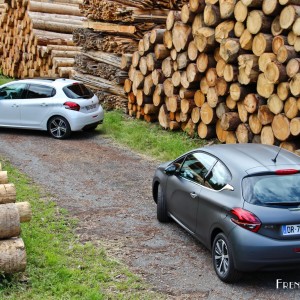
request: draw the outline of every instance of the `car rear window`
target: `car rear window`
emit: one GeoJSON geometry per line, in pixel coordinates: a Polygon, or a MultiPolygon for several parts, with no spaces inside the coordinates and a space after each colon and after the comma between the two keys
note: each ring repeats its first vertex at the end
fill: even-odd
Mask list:
{"type": "Polygon", "coordinates": [[[70,85],[63,88],[63,90],[67,97],[73,99],[83,98],[86,99],[92,98],[94,96],[93,92],[89,89],[83,84],[76,83],[71,85],[70,85]]]}
{"type": "Polygon", "coordinates": [[[300,204],[300,174],[293,174],[291,175],[272,175],[256,176],[248,177],[244,178],[242,185],[244,198],[247,202],[258,205],[267,206],[291,206],[300,204]]]}

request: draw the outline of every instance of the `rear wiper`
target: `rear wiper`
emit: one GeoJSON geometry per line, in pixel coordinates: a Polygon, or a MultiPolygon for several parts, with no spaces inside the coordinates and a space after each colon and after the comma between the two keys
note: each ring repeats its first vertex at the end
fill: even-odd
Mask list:
{"type": "Polygon", "coordinates": [[[279,205],[285,206],[296,205],[300,205],[300,202],[264,202],[264,204],[269,205],[274,205],[281,206],[279,205]]]}

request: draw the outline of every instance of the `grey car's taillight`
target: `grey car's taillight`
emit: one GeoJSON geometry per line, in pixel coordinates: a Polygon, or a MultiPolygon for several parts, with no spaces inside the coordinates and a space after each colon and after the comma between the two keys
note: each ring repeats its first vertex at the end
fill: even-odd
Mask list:
{"type": "Polygon", "coordinates": [[[233,216],[232,215],[231,221],[240,226],[250,231],[254,232],[258,232],[261,226],[261,222],[257,216],[256,216],[252,213],[244,209],[240,208],[234,208],[230,211],[233,216]]]}

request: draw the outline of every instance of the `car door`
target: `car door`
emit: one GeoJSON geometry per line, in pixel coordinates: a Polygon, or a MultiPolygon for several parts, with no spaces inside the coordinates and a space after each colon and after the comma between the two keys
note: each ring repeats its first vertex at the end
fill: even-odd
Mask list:
{"type": "Polygon", "coordinates": [[[195,232],[197,223],[197,214],[199,202],[199,197],[202,187],[204,181],[204,177],[207,172],[206,166],[201,163],[199,159],[204,160],[207,165],[211,166],[215,160],[210,157],[207,158],[208,162],[202,157],[206,154],[199,152],[188,154],[182,165],[177,176],[169,176],[167,184],[167,201],[168,211],[181,223],[192,232],[195,232]]]}
{"type": "Polygon", "coordinates": [[[233,195],[231,190],[222,190],[226,185],[230,183],[232,178],[230,172],[227,168],[221,161],[217,161],[213,166],[213,167],[206,175],[204,185],[199,196],[199,205],[197,217],[197,226],[196,233],[200,240],[205,244],[210,244],[210,231],[213,225],[217,223],[226,216],[229,207],[234,203],[235,199],[233,195]]]}
{"type": "Polygon", "coordinates": [[[19,105],[24,93],[26,87],[26,83],[13,83],[0,88],[0,125],[5,126],[12,126],[12,127],[21,125],[20,114],[20,109],[19,105]]]}
{"type": "Polygon", "coordinates": [[[27,90],[25,98],[20,103],[21,121],[24,126],[32,128],[40,128],[42,123],[49,114],[53,108],[54,104],[53,97],[55,94],[55,89],[49,86],[40,84],[29,84],[27,90]]]}

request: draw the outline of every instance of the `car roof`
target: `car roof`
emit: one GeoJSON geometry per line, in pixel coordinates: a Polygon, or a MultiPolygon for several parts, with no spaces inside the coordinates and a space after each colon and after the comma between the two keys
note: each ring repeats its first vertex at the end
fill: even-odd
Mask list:
{"type": "Polygon", "coordinates": [[[281,169],[294,168],[300,170],[300,157],[293,153],[284,149],[275,146],[259,144],[217,144],[219,145],[206,146],[197,150],[205,151],[217,157],[232,170],[239,172],[244,172],[250,174],[264,172],[272,172],[281,169]],[[273,161],[277,155],[276,161],[273,161]]]}
{"type": "Polygon", "coordinates": [[[62,87],[75,83],[82,83],[80,81],[64,78],[26,78],[28,79],[23,79],[12,81],[11,80],[10,84],[16,82],[27,83],[44,84],[55,87],[62,87]]]}

